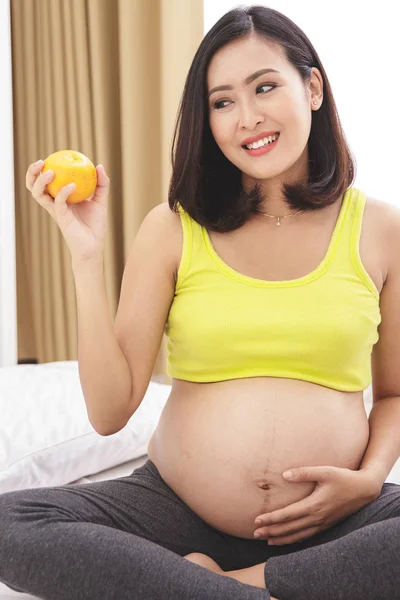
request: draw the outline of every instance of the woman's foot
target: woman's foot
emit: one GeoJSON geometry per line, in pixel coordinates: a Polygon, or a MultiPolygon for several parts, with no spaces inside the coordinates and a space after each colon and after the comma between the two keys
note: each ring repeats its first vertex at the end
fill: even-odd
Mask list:
{"type": "Polygon", "coordinates": [[[223,570],[213,559],[206,555],[201,553],[191,553],[183,557],[193,563],[194,563],[204,567],[214,572],[223,575],[227,574],[223,570]]]}
{"type": "MultiPolygon", "coordinates": [[[[218,574],[230,577],[242,583],[265,589],[266,587],[265,582],[264,571],[265,563],[259,564],[252,567],[230,571],[224,571],[213,559],[206,555],[201,553],[191,553],[183,557],[193,563],[194,563],[204,567],[218,574]]],[[[271,596],[270,600],[279,600],[276,598],[271,596]]]]}

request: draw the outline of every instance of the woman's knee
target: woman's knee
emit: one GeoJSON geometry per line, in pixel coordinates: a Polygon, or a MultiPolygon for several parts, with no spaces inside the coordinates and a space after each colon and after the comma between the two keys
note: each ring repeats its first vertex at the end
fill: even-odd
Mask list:
{"type": "Polygon", "coordinates": [[[18,507],[23,497],[23,491],[17,491],[15,492],[8,492],[0,495],[0,540],[3,536],[4,528],[17,517],[18,517],[18,507]]]}
{"type": "Polygon", "coordinates": [[[49,516],[53,516],[57,511],[57,504],[50,501],[49,488],[32,488],[0,494],[0,541],[4,536],[11,535],[21,528],[25,530],[29,524],[33,524],[44,517],[49,516]]]}
{"type": "Polygon", "coordinates": [[[8,492],[0,495],[0,582],[3,569],[6,565],[13,553],[13,547],[15,547],[18,542],[19,522],[20,517],[19,504],[21,500],[21,492],[8,492]]]}

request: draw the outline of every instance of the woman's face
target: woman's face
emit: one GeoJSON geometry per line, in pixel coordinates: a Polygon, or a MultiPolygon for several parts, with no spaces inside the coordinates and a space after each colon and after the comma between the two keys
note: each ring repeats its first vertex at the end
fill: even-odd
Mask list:
{"type": "Polygon", "coordinates": [[[318,69],[314,68],[309,86],[306,88],[295,68],[281,55],[279,46],[255,35],[231,43],[220,49],[212,58],[207,73],[207,89],[209,93],[216,86],[230,85],[234,89],[215,91],[208,98],[209,122],[211,130],[217,144],[223,153],[243,174],[246,179],[272,180],[286,174],[296,172],[296,177],[308,174],[308,152],[307,145],[311,127],[313,100],[317,99],[319,108],[322,95],[322,78],[318,69]],[[242,146],[244,140],[267,131],[280,132],[279,140],[271,151],[259,156],[250,156],[242,146]],[[261,74],[247,85],[244,80],[257,71],[268,68],[274,69],[280,73],[273,72],[261,74]]]}

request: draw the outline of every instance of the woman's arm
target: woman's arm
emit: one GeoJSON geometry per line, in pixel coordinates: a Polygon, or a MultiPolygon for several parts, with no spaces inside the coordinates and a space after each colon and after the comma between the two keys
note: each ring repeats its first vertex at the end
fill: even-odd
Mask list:
{"type": "Polygon", "coordinates": [[[375,402],[369,416],[370,432],[369,442],[359,469],[370,472],[373,478],[376,479],[377,485],[381,488],[392,468],[400,456],[400,396],[386,397],[375,402]]]}
{"type": "Polygon", "coordinates": [[[373,407],[369,416],[370,432],[369,442],[359,470],[369,471],[376,478],[377,484],[381,487],[400,455],[400,212],[399,208],[385,203],[382,207],[382,238],[386,248],[387,266],[387,276],[380,297],[381,322],[379,328],[379,339],[373,348],[371,360],[372,372],[373,407]]]}

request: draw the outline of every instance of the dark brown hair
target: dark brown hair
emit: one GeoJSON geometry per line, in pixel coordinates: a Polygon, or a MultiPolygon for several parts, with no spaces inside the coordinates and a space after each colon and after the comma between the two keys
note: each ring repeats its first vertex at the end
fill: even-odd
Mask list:
{"type": "Polygon", "coordinates": [[[355,162],[346,141],[328,79],[316,51],[303,31],[285,15],[266,6],[253,5],[236,7],[217,21],[204,37],[194,57],[187,76],[178,112],[171,151],[172,173],[167,200],[172,211],[177,212],[177,202],[196,221],[210,231],[227,232],[239,228],[252,216],[261,213],[260,203],[265,199],[257,182],[248,193],[243,189],[240,170],[224,156],[214,139],[209,124],[207,93],[207,70],[214,53],[230,42],[255,34],[279,44],[284,56],[297,70],[306,86],[310,80],[312,67],[318,68],[323,78],[323,102],[319,110],[312,111],[312,121],[308,144],[309,166],[309,179],[307,183],[284,184],[282,192],[290,209],[308,211],[317,210],[332,204],[342,196],[353,182],[355,175],[355,162]]]}

